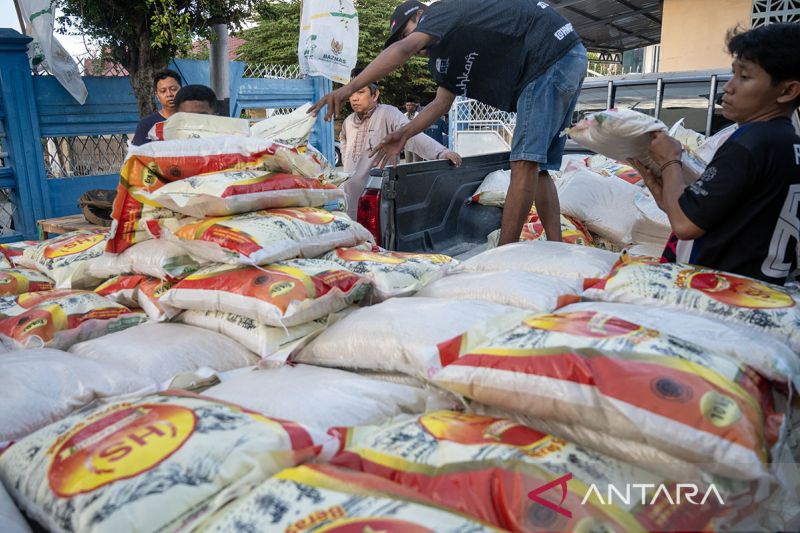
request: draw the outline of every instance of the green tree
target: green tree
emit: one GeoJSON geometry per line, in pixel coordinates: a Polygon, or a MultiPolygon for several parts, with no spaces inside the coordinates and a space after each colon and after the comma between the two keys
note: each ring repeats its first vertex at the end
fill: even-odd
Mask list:
{"type": "MultiPolygon", "coordinates": [[[[301,2],[297,0],[284,1],[272,0],[261,6],[256,26],[243,31],[238,35],[247,41],[238,49],[243,60],[254,63],[297,64],[301,2]]],[[[360,66],[365,66],[383,50],[385,41],[388,36],[389,17],[401,0],[354,0],[359,17],[359,43],[358,62],[360,66]]],[[[420,98],[433,97],[437,89],[428,72],[426,59],[415,58],[380,82],[383,103],[400,106],[408,95],[414,95],[420,98]]]]}
{"type": "Polygon", "coordinates": [[[54,4],[61,9],[63,15],[59,19],[61,32],[85,35],[95,40],[103,51],[120,64],[128,71],[140,114],[144,115],[155,111],[154,101],[153,76],[156,71],[167,66],[170,59],[189,50],[194,37],[208,38],[214,24],[228,24],[237,30],[263,0],[55,0],[54,4]]]}

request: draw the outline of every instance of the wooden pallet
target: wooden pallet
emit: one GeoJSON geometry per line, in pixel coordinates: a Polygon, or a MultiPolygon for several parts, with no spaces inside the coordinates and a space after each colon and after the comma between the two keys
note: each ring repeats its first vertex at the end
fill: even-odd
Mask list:
{"type": "Polygon", "coordinates": [[[102,229],[102,226],[95,225],[88,222],[82,214],[81,214],[41,220],[37,221],[38,235],[41,241],[52,235],[62,234],[78,230],[95,230],[102,229]]]}

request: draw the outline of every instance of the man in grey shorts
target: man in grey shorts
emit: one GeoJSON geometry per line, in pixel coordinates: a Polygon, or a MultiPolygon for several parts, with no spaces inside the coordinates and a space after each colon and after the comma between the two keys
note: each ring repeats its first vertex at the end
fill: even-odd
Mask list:
{"type": "Polygon", "coordinates": [[[529,0],[441,0],[428,6],[412,0],[399,5],[390,19],[390,34],[385,50],[348,84],[324,96],[310,111],[316,113],[327,105],[326,121],[338,113],[341,105],[353,92],[379,80],[416,55],[429,56],[429,69],[438,86],[436,98],[405,126],[386,136],[374,150],[382,166],[389,162],[395,162],[408,139],[424,130],[449,110],[456,96],[466,96],[505,111],[517,111],[517,121],[512,143],[511,160],[511,181],[503,213],[500,244],[516,242],[534,199],[548,239],[561,241],[560,210],[556,189],[546,170],[559,170],[565,139],[559,133],[569,126],[588,63],[586,51],[571,24],[546,3],[529,0]]]}

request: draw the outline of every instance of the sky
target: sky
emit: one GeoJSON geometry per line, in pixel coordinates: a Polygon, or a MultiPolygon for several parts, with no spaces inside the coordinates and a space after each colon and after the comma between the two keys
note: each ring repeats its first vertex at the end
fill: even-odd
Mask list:
{"type": "MultiPolygon", "coordinates": [[[[0,28],[11,28],[20,32],[20,28],[14,5],[13,0],[0,0],[0,28]]],[[[86,49],[83,40],[80,36],[67,36],[56,34],[56,37],[67,50],[73,55],[86,54],[86,49]]]]}

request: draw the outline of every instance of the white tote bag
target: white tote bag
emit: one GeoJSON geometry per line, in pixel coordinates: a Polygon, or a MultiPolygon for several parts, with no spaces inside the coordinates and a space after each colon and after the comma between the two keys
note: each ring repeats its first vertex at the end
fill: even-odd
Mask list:
{"type": "Polygon", "coordinates": [[[323,76],[335,82],[346,84],[350,79],[350,72],[356,66],[358,46],[359,30],[358,16],[352,0],[304,0],[302,10],[300,36],[298,50],[299,63],[301,71],[308,76],[323,76]]]}

